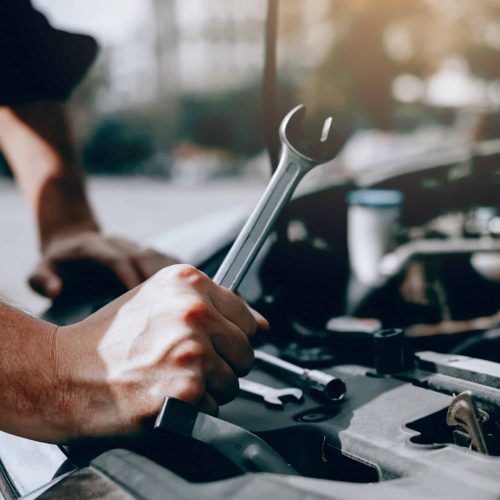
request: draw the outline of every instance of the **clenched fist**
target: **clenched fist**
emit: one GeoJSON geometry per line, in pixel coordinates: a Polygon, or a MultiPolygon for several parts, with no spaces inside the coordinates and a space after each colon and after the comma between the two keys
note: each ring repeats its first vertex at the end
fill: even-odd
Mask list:
{"type": "Polygon", "coordinates": [[[62,413],[69,438],[132,433],[140,429],[141,421],[159,412],[165,396],[171,396],[193,404],[203,411],[216,414],[219,406],[234,398],[238,389],[238,377],[246,375],[253,364],[253,352],[249,340],[258,328],[268,329],[268,322],[235,294],[213,283],[205,274],[189,265],[175,265],[164,269],[144,283],[111,303],[81,323],[59,328],[56,337],[56,351],[60,392],[58,407],[62,413]]]}

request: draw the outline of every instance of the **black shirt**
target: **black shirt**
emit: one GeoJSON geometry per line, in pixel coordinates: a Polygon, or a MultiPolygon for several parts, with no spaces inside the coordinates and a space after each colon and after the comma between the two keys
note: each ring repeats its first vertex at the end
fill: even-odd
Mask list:
{"type": "Polygon", "coordinates": [[[29,0],[0,0],[0,105],[14,105],[33,101],[51,99],[66,99],[85,74],[97,54],[97,43],[89,36],[65,32],[52,28],[44,16],[34,9],[29,0]]]}

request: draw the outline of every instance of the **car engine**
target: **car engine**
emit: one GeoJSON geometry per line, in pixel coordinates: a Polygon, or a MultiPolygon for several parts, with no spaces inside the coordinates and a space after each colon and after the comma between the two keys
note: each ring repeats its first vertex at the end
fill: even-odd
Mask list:
{"type": "MultiPolygon", "coordinates": [[[[14,438],[8,450],[0,445],[2,491],[5,497],[48,498],[74,497],[83,491],[94,491],[94,498],[166,498],[224,498],[397,498],[497,498],[500,491],[500,220],[498,198],[500,183],[500,142],[478,143],[472,151],[396,166],[372,175],[321,187],[296,197],[282,214],[239,289],[242,296],[269,319],[273,331],[257,335],[254,347],[308,371],[317,371],[345,382],[346,396],[333,399],[304,383],[301,398],[284,398],[276,403],[260,394],[241,394],[214,418],[178,401],[168,399],[155,427],[145,438],[84,442],[58,449],[14,438]],[[35,485],[15,467],[27,453],[45,473],[35,485]]],[[[66,324],[88,314],[103,302],[92,293],[54,304],[45,317],[66,324]]],[[[280,391],[290,388],[290,382],[257,358],[249,380],[280,391]]],[[[215,274],[232,241],[221,241],[218,249],[198,265],[210,275],[215,274]]]]}

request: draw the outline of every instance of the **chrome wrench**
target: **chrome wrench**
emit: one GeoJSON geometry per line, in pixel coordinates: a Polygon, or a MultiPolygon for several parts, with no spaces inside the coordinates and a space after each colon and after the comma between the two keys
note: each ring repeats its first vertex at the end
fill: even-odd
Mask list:
{"type": "Polygon", "coordinates": [[[313,168],[334,158],[339,150],[336,139],[329,133],[332,122],[331,116],[325,120],[320,141],[313,143],[304,142],[301,126],[305,113],[305,107],[301,104],[290,111],[282,121],[279,132],[282,145],[282,150],[279,165],[264,193],[222,263],[213,279],[214,282],[232,291],[236,291],[238,287],[271,230],[275,221],[291,197],[300,180],[313,168]]]}
{"type": "MultiPolygon", "coordinates": [[[[334,158],[339,150],[336,139],[330,134],[332,118],[325,119],[320,141],[315,143],[308,143],[304,141],[301,127],[305,113],[305,106],[299,105],[290,111],[282,121],[279,132],[282,145],[282,151],[278,167],[263,195],[232,246],[213,279],[215,283],[235,291],[248,270],[282,210],[291,197],[300,180],[313,168],[334,158]]],[[[284,361],[277,357],[261,351],[255,351],[256,358],[271,368],[290,379],[292,383],[300,383],[308,388],[320,393],[330,401],[340,401],[344,396],[346,389],[343,381],[329,374],[315,370],[307,370],[284,361]]]]}

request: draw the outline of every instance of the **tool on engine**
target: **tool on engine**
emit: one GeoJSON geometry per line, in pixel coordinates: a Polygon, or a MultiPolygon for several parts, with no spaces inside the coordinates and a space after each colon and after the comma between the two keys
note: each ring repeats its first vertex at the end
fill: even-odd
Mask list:
{"type": "Polygon", "coordinates": [[[279,165],[263,195],[256,206],[218,270],[213,279],[215,283],[235,291],[258,253],[278,216],[292,195],[296,187],[305,174],[313,168],[334,158],[339,150],[336,138],[330,133],[332,118],[325,120],[320,140],[315,142],[306,142],[303,137],[302,124],[305,113],[305,108],[302,104],[290,111],[282,121],[279,130],[282,149],[279,165]]]}
{"type": "Polygon", "coordinates": [[[313,391],[330,401],[338,402],[344,397],[346,390],[346,385],[341,379],[320,370],[313,370],[302,368],[263,351],[255,350],[255,359],[280,376],[291,383],[300,385],[313,391]]]}
{"type": "Polygon", "coordinates": [[[244,429],[228,422],[198,411],[193,405],[174,398],[167,397],[153,427],[158,431],[169,432],[205,443],[211,446],[231,461],[243,472],[270,472],[291,475],[297,475],[296,471],[277,453],[264,441],[259,437],[244,429]]]}
{"type": "Polygon", "coordinates": [[[455,427],[453,433],[456,445],[470,447],[471,449],[484,454],[488,454],[488,450],[483,432],[481,426],[479,412],[472,399],[470,391],[465,391],[454,398],[448,409],[446,420],[448,426],[455,427]]]}
{"type": "Polygon", "coordinates": [[[271,387],[245,378],[239,379],[240,392],[248,396],[262,400],[271,408],[279,409],[283,409],[284,405],[284,401],[289,400],[300,402],[303,398],[303,392],[298,388],[289,387],[280,389],[271,387]]]}

